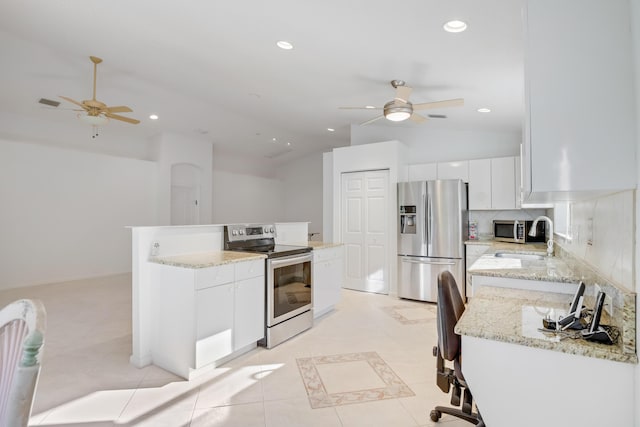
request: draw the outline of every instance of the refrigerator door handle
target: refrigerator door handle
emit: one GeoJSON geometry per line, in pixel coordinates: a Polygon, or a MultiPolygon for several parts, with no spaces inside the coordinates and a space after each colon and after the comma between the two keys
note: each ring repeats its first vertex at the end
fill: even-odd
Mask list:
{"type": "Polygon", "coordinates": [[[433,219],[432,210],[432,201],[430,195],[427,200],[427,236],[425,239],[425,244],[426,242],[428,248],[428,252],[427,253],[431,255],[431,253],[432,249],[430,244],[432,237],[433,224],[432,223],[433,219]]]}
{"type": "Polygon", "coordinates": [[[447,261],[427,261],[419,259],[404,257],[403,256],[402,261],[405,262],[419,264],[441,265],[453,265],[457,264],[455,262],[447,261]]]}
{"type": "MultiPolygon", "coordinates": [[[[427,226],[426,222],[422,224],[423,230],[423,244],[426,244],[427,240],[427,226]]],[[[422,206],[424,207],[428,206],[426,204],[426,195],[424,192],[422,195],[422,206]]]]}

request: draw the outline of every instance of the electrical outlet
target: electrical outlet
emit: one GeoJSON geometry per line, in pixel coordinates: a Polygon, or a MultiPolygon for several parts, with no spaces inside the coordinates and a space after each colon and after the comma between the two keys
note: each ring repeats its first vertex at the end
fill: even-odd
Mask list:
{"type": "Polygon", "coordinates": [[[159,254],[160,247],[160,243],[156,241],[153,241],[151,245],[151,256],[158,256],[159,254]]]}
{"type": "MultiPolygon", "coordinates": [[[[613,317],[614,309],[613,305],[612,298],[609,294],[605,294],[605,299],[603,308],[605,312],[607,312],[610,317],[613,317]]],[[[601,286],[596,283],[595,285],[594,283],[594,299],[598,294],[601,290],[602,292],[601,286]]]]}

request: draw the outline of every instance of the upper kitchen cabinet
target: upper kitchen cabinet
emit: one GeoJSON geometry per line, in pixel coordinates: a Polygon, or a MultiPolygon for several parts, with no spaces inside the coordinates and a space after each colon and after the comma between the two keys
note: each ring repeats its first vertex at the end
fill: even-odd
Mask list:
{"type": "Polygon", "coordinates": [[[628,0],[530,0],[525,3],[525,99],[526,105],[523,159],[523,191],[526,202],[541,202],[557,200],[571,200],[618,190],[636,188],[634,87],[630,22],[630,8],[628,0]]]}
{"type": "Polygon", "coordinates": [[[518,178],[519,171],[516,165],[519,163],[519,157],[503,157],[499,158],[473,160],[469,160],[469,210],[510,210],[519,208],[517,201],[518,178]]]}

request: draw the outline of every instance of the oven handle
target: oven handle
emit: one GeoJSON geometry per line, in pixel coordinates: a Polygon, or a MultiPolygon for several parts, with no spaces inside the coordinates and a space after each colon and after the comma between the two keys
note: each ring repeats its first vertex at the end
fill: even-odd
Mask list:
{"type": "Polygon", "coordinates": [[[309,261],[312,261],[312,256],[310,252],[306,254],[272,259],[268,259],[269,262],[272,268],[275,268],[284,266],[297,264],[309,261]]]}

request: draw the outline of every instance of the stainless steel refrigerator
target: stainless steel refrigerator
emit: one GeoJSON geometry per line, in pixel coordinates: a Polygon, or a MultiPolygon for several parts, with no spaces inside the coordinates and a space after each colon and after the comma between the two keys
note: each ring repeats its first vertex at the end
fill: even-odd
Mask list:
{"type": "Polygon", "coordinates": [[[466,184],[460,180],[437,180],[433,181],[406,182],[398,183],[398,297],[433,302],[437,302],[437,276],[444,270],[451,271],[457,282],[461,295],[465,298],[465,261],[464,242],[468,237],[468,220],[466,184]]]}

